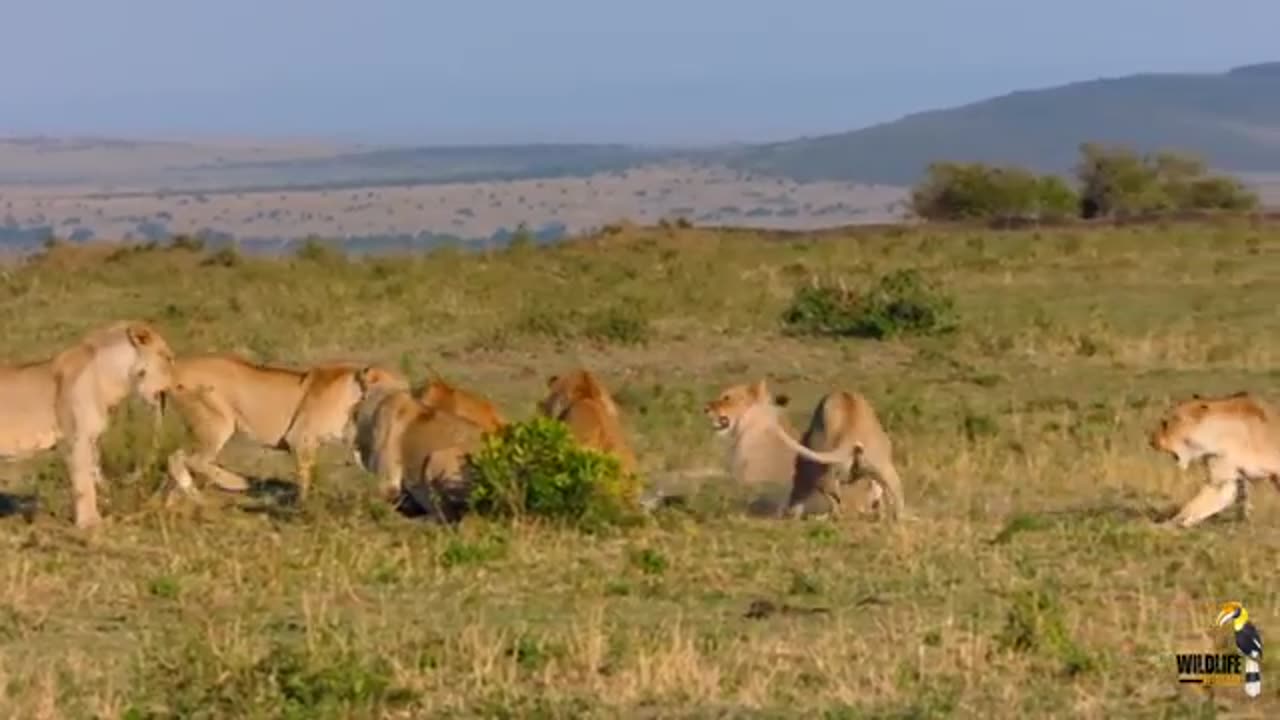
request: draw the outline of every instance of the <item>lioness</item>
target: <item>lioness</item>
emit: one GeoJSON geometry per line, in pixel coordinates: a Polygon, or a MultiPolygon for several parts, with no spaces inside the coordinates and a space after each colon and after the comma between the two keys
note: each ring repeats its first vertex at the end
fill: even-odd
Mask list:
{"type": "Polygon", "coordinates": [[[290,452],[296,464],[299,500],[305,500],[309,492],[318,448],[322,442],[351,440],[353,410],[363,395],[355,374],[366,366],[350,363],[325,364],[302,370],[255,363],[233,354],[215,354],[180,358],[174,366],[174,385],[167,394],[195,437],[195,452],[175,451],[168,460],[169,476],[182,491],[194,493],[193,472],[226,490],[241,491],[249,487],[245,478],[215,463],[220,450],[237,431],[261,445],[290,452]]]}
{"type": "Polygon", "coordinates": [[[493,403],[477,394],[450,384],[439,378],[435,378],[425,384],[416,394],[417,399],[426,406],[441,409],[469,420],[481,426],[488,431],[496,430],[507,424],[506,420],[493,403]]]}
{"type": "Polygon", "coordinates": [[[149,325],[138,321],[122,321],[91,331],[77,343],[49,359],[15,366],[0,366],[0,455],[8,459],[22,459],[64,443],[64,456],[73,490],[74,525],[85,529],[101,522],[96,497],[96,486],[102,483],[98,440],[108,427],[110,411],[132,391],[160,413],[162,393],[171,386],[174,357],[166,341],[149,325]]]}
{"type": "Polygon", "coordinates": [[[418,400],[397,377],[375,368],[358,372],[356,378],[361,388],[362,398],[356,408],[356,447],[361,464],[382,480],[382,494],[391,501],[407,493],[423,508],[434,510],[443,521],[456,518],[460,507],[466,503],[467,485],[464,468],[467,455],[477,448],[486,429],[476,422],[438,407],[429,407],[418,400]]]}
{"type": "Polygon", "coordinates": [[[577,441],[584,446],[612,454],[619,459],[623,472],[635,473],[638,462],[624,434],[618,409],[610,394],[600,381],[588,370],[579,368],[563,374],[550,376],[547,381],[547,394],[538,406],[540,412],[546,416],[564,421],[577,441]]]}
{"type": "MultiPolygon", "coordinates": [[[[791,480],[790,496],[782,512],[794,516],[802,515],[817,498],[825,499],[833,514],[841,505],[840,484],[826,465],[838,465],[846,468],[855,493],[855,506],[864,511],[877,508],[884,492],[869,463],[858,462],[854,454],[863,455],[862,447],[875,446],[877,454],[887,455],[887,439],[872,413],[869,422],[863,413],[870,410],[869,404],[846,406],[835,399],[841,395],[833,393],[819,403],[801,445],[791,437],[792,427],[781,409],[790,403],[785,395],[773,396],[763,379],[755,383],[731,386],[703,408],[718,434],[728,435],[731,441],[727,458],[730,475],[738,482],[753,484],[784,478],[791,480]],[[816,455],[807,445],[839,450],[816,455]],[[873,482],[857,483],[866,476],[873,482]]],[[[896,484],[897,476],[891,462],[884,474],[892,478],[884,484],[896,484]]]]}
{"type": "Polygon", "coordinates": [[[1248,513],[1247,482],[1268,478],[1280,491],[1280,434],[1273,409],[1260,399],[1246,392],[1239,392],[1232,395],[1214,398],[1203,398],[1197,395],[1176,404],[1163,416],[1148,440],[1154,450],[1170,453],[1183,471],[1199,459],[1205,460],[1207,484],[1167,522],[1183,528],[1189,528],[1230,506],[1242,489],[1245,494],[1244,512],[1248,513]]]}

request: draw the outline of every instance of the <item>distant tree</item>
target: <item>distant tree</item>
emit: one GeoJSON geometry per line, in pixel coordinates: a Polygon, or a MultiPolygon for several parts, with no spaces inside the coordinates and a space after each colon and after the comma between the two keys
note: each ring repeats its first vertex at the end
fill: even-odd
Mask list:
{"type": "Polygon", "coordinates": [[[1057,219],[1073,215],[1078,203],[1076,194],[1062,179],[1055,176],[1039,177],[1021,168],[992,166],[981,163],[938,162],[930,165],[925,179],[913,189],[910,202],[911,208],[916,215],[927,220],[1012,219],[1057,219]]]}
{"type": "Polygon", "coordinates": [[[1079,197],[1075,190],[1061,177],[1054,175],[1047,175],[1038,178],[1036,197],[1038,218],[1044,220],[1061,220],[1075,216],[1079,209],[1079,197]]]}
{"type": "Polygon", "coordinates": [[[1187,153],[1164,151],[1143,156],[1129,148],[1085,142],[1080,149],[1081,156],[1076,172],[1081,185],[1081,214],[1086,218],[1120,216],[1184,209],[1247,210],[1257,206],[1257,197],[1235,178],[1210,175],[1202,159],[1187,153]]]}
{"type": "Polygon", "coordinates": [[[1080,159],[1075,171],[1081,186],[1081,215],[1086,218],[1120,215],[1155,209],[1164,202],[1160,195],[1155,175],[1138,154],[1129,148],[1108,146],[1090,142],[1080,146],[1080,159]]]}

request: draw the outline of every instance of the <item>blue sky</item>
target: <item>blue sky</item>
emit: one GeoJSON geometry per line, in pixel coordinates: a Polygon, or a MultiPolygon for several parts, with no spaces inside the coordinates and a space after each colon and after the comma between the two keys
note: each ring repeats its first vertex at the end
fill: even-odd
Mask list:
{"type": "Polygon", "coordinates": [[[1280,25],[1280,3],[1273,0],[791,0],[651,0],[625,3],[617,0],[125,0],[9,0],[0,54],[0,133],[231,134],[330,136],[367,140],[427,142],[616,141],[677,143],[763,140],[840,131],[1014,90],[1142,71],[1216,72],[1240,64],[1280,59],[1274,33],[1280,25]]]}

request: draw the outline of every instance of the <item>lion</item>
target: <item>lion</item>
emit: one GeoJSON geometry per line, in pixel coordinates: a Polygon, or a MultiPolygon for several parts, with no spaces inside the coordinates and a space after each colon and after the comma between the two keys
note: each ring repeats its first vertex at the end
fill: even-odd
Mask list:
{"type": "Polygon", "coordinates": [[[488,431],[496,431],[507,424],[506,419],[492,402],[477,394],[450,384],[441,379],[437,378],[431,380],[415,393],[418,400],[428,407],[438,408],[467,419],[481,426],[488,431]]]}
{"type": "Polygon", "coordinates": [[[355,375],[363,393],[355,411],[357,453],[362,466],[382,480],[381,494],[388,500],[400,500],[407,494],[422,508],[434,510],[441,520],[456,519],[467,495],[466,461],[488,431],[483,425],[464,416],[424,404],[396,377],[375,368],[361,371],[355,375]]]}
{"type": "Polygon", "coordinates": [[[140,321],[120,321],[88,332],[77,343],[46,360],[0,368],[0,456],[12,460],[25,459],[63,443],[65,460],[72,485],[74,524],[83,530],[101,523],[96,494],[97,487],[103,484],[98,441],[108,427],[111,411],[132,392],[153,408],[158,424],[163,414],[163,396],[173,381],[174,355],[166,341],[151,325],[140,321]]]}
{"type": "Polygon", "coordinates": [[[1243,493],[1242,515],[1249,515],[1248,482],[1267,479],[1280,491],[1280,433],[1273,407],[1251,394],[1244,391],[1221,397],[1202,397],[1198,395],[1175,404],[1162,418],[1149,437],[1151,449],[1171,454],[1182,471],[1198,460],[1205,460],[1207,484],[1167,522],[1182,528],[1189,528],[1229,507],[1243,493]]]}
{"type": "Polygon", "coordinates": [[[547,394],[537,406],[542,415],[565,422],[576,440],[582,445],[614,456],[619,460],[623,473],[634,473],[637,469],[637,460],[625,436],[616,404],[604,385],[589,370],[578,368],[563,374],[550,376],[546,382],[547,394]]]}
{"type": "Polygon", "coordinates": [[[792,438],[793,429],[782,410],[790,401],[786,395],[774,396],[763,379],[756,382],[728,387],[703,408],[717,433],[730,436],[728,463],[730,475],[738,482],[753,485],[786,477],[791,481],[791,493],[781,513],[796,517],[804,515],[814,500],[825,500],[830,512],[837,515],[843,503],[838,479],[832,470],[841,468],[861,494],[856,505],[862,511],[876,510],[887,493],[892,501],[891,516],[897,516],[903,509],[900,481],[891,457],[891,445],[869,402],[861,395],[840,391],[827,395],[818,404],[800,444],[792,438]],[[872,481],[864,485],[856,482],[864,477],[872,481]]]}
{"type": "MultiPolygon", "coordinates": [[[[288,451],[293,456],[297,474],[298,500],[305,500],[310,490],[318,447],[326,441],[351,442],[353,431],[353,413],[363,394],[356,374],[372,366],[350,363],[321,364],[304,370],[256,363],[234,354],[212,354],[179,358],[174,367],[174,384],[167,394],[195,438],[194,451],[179,449],[168,458],[168,474],[179,489],[189,494],[196,493],[192,472],[225,490],[239,492],[249,488],[247,479],[215,463],[219,452],[237,431],[262,446],[288,451]]],[[[378,368],[379,373],[394,374],[389,370],[378,368]]]]}

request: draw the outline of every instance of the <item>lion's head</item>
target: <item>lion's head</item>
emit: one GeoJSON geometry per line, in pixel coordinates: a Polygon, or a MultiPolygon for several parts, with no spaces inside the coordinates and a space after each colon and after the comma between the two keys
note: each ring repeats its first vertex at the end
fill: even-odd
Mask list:
{"type": "Polygon", "coordinates": [[[785,407],[789,402],[788,396],[784,395],[773,396],[769,390],[766,381],[762,379],[754,383],[734,385],[723,390],[717,398],[704,405],[704,412],[717,434],[727,434],[736,429],[741,420],[751,409],[762,406],[785,407]]]}
{"type": "Polygon", "coordinates": [[[355,372],[354,377],[362,395],[367,395],[376,390],[400,390],[408,388],[408,381],[398,373],[376,365],[369,365],[361,368],[355,372]]]}
{"type": "Polygon", "coordinates": [[[439,408],[473,422],[490,431],[498,429],[506,424],[505,418],[490,401],[469,391],[454,386],[436,377],[427,383],[415,394],[419,401],[428,407],[439,408]]]}
{"type": "Polygon", "coordinates": [[[583,400],[594,400],[600,403],[608,414],[616,418],[619,413],[611,396],[599,381],[590,371],[580,368],[556,375],[551,375],[546,382],[547,393],[538,404],[539,411],[549,417],[558,417],[576,402],[583,400]]]}
{"type": "Polygon", "coordinates": [[[133,349],[133,360],[129,368],[129,374],[134,392],[151,405],[157,406],[165,393],[173,383],[174,354],[165,340],[149,325],[139,322],[131,322],[124,327],[125,336],[133,349]]]}
{"type": "Polygon", "coordinates": [[[1152,449],[1172,455],[1184,470],[1191,462],[1217,451],[1212,445],[1217,434],[1208,429],[1218,421],[1235,422],[1257,420],[1266,420],[1266,411],[1244,391],[1218,398],[1205,398],[1195,394],[1190,399],[1179,402],[1164,414],[1149,436],[1149,444],[1152,449]]]}

